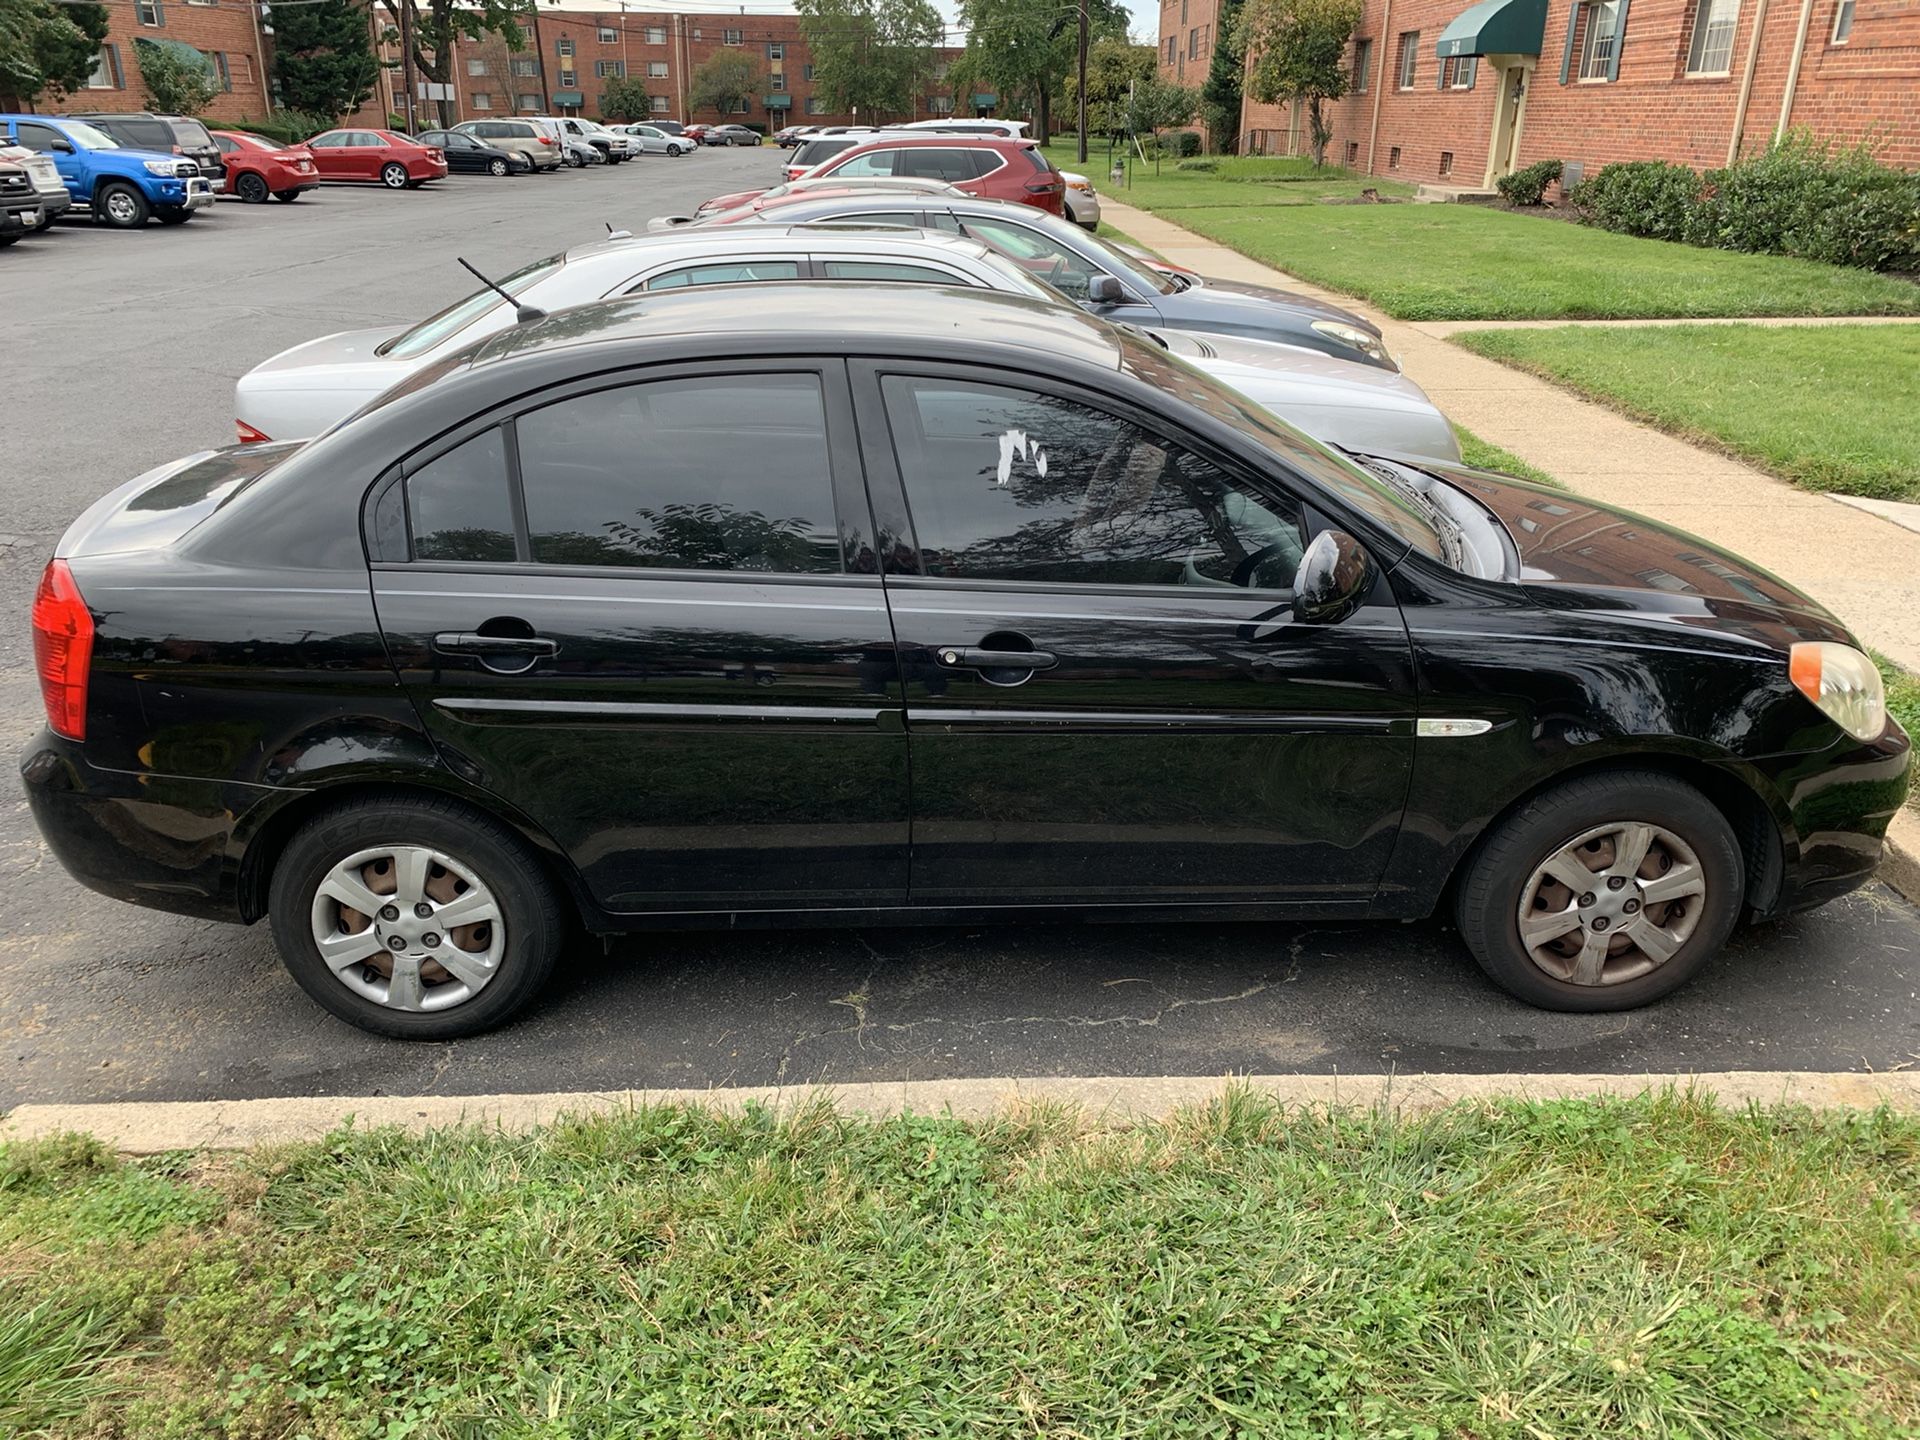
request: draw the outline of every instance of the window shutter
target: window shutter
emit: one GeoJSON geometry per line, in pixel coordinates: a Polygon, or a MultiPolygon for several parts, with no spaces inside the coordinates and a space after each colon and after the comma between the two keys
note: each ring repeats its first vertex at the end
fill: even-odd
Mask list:
{"type": "Polygon", "coordinates": [[[1614,32],[1613,45],[1609,61],[1608,74],[1609,82],[1617,81],[1621,57],[1624,47],[1629,4],[1629,0],[1619,0],[1614,32]]]}
{"type": "MultiPolygon", "coordinates": [[[[1449,62],[1441,59],[1437,64],[1436,89],[1442,91],[1448,87],[1449,73],[1449,62]]],[[[1454,60],[1453,64],[1457,65],[1458,61],[1454,60]]]]}
{"type": "Polygon", "coordinates": [[[1577,1],[1571,8],[1559,80],[1562,85],[1568,84],[1572,64],[1576,31],[1578,26],[1582,5],[1577,1]]]}

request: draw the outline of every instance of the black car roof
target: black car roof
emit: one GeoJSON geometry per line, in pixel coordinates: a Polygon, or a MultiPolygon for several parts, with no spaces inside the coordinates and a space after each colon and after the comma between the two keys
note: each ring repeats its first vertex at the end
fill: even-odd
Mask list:
{"type": "Polygon", "coordinates": [[[706,286],[582,305],[502,332],[475,348],[473,366],[582,344],[706,335],[809,341],[833,351],[853,351],[876,344],[890,350],[901,342],[919,348],[941,337],[1029,349],[1106,370],[1118,370],[1122,363],[1122,337],[1105,323],[1075,307],[989,291],[928,286],[847,282],[796,283],[706,286]]]}

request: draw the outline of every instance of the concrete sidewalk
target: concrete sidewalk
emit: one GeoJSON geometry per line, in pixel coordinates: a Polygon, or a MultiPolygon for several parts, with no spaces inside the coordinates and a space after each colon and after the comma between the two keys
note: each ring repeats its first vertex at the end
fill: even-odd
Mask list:
{"type": "Polygon", "coordinates": [[[1358,300],[1305,283],[1180,227],[1103,195],[1104,216],[1139,242],[1196,271],[1228,280],[1273,285],[1333,301],[1378,323],[1405,370],[1452,420],[1583,493],[1700,535],[1756,562],[1823,602],[1869,645],[1920,673],[1920,534],[1875,514],[1793,486],[1738,461],[1680,441],[1535,378],[1447,342],[1462,324],[1401,322],[1358,300]]]}

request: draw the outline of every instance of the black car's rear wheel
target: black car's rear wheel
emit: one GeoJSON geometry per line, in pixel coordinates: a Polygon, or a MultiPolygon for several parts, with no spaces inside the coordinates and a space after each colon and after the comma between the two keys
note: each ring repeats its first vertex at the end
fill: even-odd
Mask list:
{"type": "Polygon", "coordinates": [[[1547,1009],[1588,1012],[1628,1009],[1659,999],[1690,980],[1722,946],[1738,918],[1744,894],[1744,867],[1736,835],[1719,809],[1702,793],[1672,778],[1645,772],[1619,772],[1575,780],[1545,791],[1499,825],[1472,859],[1459,889],[1455,913],[1463,936],[1487,974],[1517,997],[1547,1009]]]}
{"type": "Polygon", "coordinates": [[[254,172],[244,172],[235,181],[235,192],[243,202],[254,204],[265,203],[269,197],[270,190],[265,178],[254,172]]]}
{"type": "Polygon", "coordinates": [[[440,799],[353,800],[316,818],[296,833],[274,867],[269,908],[276,941],[287,969],[306,992],[335,1015],[367,1030],[400,1038],[443,1039],[478,1033],[504,1021],[531,1001],[551,973],[566,935],[562,912],[553,888],[521,840],[496,822],[440,799]]]}

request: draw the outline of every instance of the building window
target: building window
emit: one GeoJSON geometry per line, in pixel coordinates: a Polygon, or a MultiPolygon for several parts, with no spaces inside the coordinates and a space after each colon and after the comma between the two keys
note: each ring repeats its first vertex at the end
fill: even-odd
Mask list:
{"type": "Polygon", "coordinates": [[[538,73],[538,63],[536,58],[512,58],[511,63],[511,73],[517,77],[535,77],[538,73]]]}
{"type": "Polygon", "coordinates": [[[786,89],[786,82],[784,73],[775,71],[769,74],[769,88],[776,93],[784,93],[786,89]]]}
{"type": "Polygon", "coordinates": [[[772,61],[783,61],[785,57],[785,47],[783,42],[774,42],[767,45],[767,60],[772,61]]]}
{"type": "Polygon", "coordinates": [[[1400,167],[1401,153],[1401,147],[1394,146],[1390,148],[1389,159],[1389,169],[1396,169],[1400,167]]]}
{"type": "Polygon", "coordinates": [[[476,110],[489,110],[493,109],[491,93],[487,92],[476,92],[471,94],[471,107],[476,110]]]}
{"type": "Polygon", "coordinates": [[[1477,74],[1477,56],[1460,56],[1451,58],[1443,62],[1443,80],[1447,88],[1462,90],[1473,89],[1477,74]]]}
{"type": "Polygon", "coordinates": [[[1169,36],[1164,42],[1165,58],[1164,63],[1172,64],[1175,58],[1176,37],[1169,36]]]}
{"type": "Polygon", "coordinates": [[[928,98],[927,108],[930,115],[944,116],[953,114],[954,103],[952,97],[938,96],[928,98]]]}
{"type": "Polygon", "coordinates": [[[538,112],[540,108],[540,97],[536,94],[523,92],[516,95],[516,106],[520,111],[531,112],[538,112]]]}
{"type": "Polygon", "coordinates": [[[814,79],[814,64],[808,63],[803,66],[803,80],[811,83],[814,79]]]}
{"type": "Polygon", "coordinates": [[[617,31],[611,27],[599,26],[597,30],[597,41],[602,44],[611,44],[618,43],[620,37],[617,31]]]}
{"type": "Polygon", "coordinates": [[[102,47],[97,53],[87,80],[86,89],[122,89],[116,46],[108,45],[102,47]]]}
{"type": "Polygon", "coordinates": [[[650,61],[647,66],[647,74],[648,78],[663,79],[668,76],[668,66],[666,61],[650,61]]]}
{"type": "Polygon", "coordinates": [[[804,103],[804,113],[817,116],[827,113],[823,99],[809,96],[804,103]]]}
{"type": "Polygon", "coordinates": [[[1581,48],[1579,79],[1583,82],[1609,80],[1616,72],[1615,57],[1620,38],[1618,32],[1620,9],[1619,0],[1601,0],[1585,5],[1585,32],[1581,48]]]}
{"type": "Polygon", "coordinates": [[[1414,88],[1416,76],[1420,31],[1406,31],[1399,35],[1398,89],[1407,90],[1414,88]]]}
{"type": "Polygon", "coordinates": [[[734,101],[729,113],[740,114],[751,114],[750,102],[744,99],[734,101]]]}
{"type": "Polygon", "coordinates": [[[739,29],[723,29],[723,44],[729,46],[739,46],[743,44],[744,32],[739,29]]]}
{"type": "Polygon", "coordinates": [[[1835,45],[1845,44],[1849,39],[1853,22],[1855,5],[1854,0],[1840,0],[1836,10],[1831,42],[1835,45]]]}
{"type": "Polygon", "coordinates": [[[575,43],[572,38],[563,36],[556,40],[556,52],[559,57],[572,57],[575,53],[575,43]]]}
{"type": "Polygon", "coordinates": [[[1352,69],[1352,89],[1357,93],[1366,93],[1370,82],[1371,54],[1373,43],[1371,39],[1361,39],[1356,41],[1352,69]]]}
{"type": "Polygon", "coordinates": [[[1359,147],[1357,141],[1348,141],[1346,148],[1346,160],[1349,168],[1354,167],[1357,163],[1359,156],[1359,147]]]}
{"type": "Polygon", "coordinates": [[[470,58],[466,62],[466,70],[469,77],[483,77],[490,74],[489,60],[470,58]]]}
{"type": "Polygon", "coordinates": [[[667,43],[666,27],[646,27],[644,31],[644,42],[653,45],[663,45],[667,43]]]}
{"type": "Polygon", "coordinates": [[[562,89],[574,89],[577,85],[577,71],[572,68],[561,68],[558,72],[558,86],[562,89]]]}
{"type": "Polygon", "coordinates": [[[1698,0],[1685,73],[1692,75],[1723,75],[1728,73],[1738,15],[1738,0],[1698,0]]]}
{"type": "Polygon", "coordinates": [[[601,60],[595,62],[595,73],[597,78],[624,78],[626,71],[624,62],[617,60],[601,60]]]}
{"type": "Polygon", "coordinates": [[[1452,151],[1442,151],[1440,155],[1438,173],[1443,177],[1450,175],[1453,169],[1454,155],[1452,151]]]}
{"type": "Polygon", "coordinates": [[[161,0],[137,0],[136,11],[138,23],[144,26],[159,28],[164,26],[164,15],[161,0]]]}
{"type": "Polygon", "coordinates": [[[213,66],[218,89],[224,92],[231,92],[233,88],[231,73],[226,54],[222,52],[209,52],[209,58],[213,66]]]}
{"type": "Polygon", "coordinates": [[[1187,23],[1189,16],[1189,0],[1181,0],[1181,22],[1183,25],[1187,23]]]}

